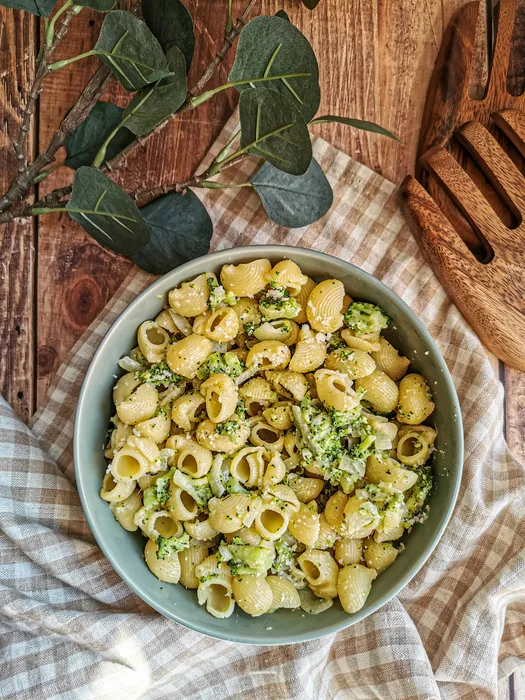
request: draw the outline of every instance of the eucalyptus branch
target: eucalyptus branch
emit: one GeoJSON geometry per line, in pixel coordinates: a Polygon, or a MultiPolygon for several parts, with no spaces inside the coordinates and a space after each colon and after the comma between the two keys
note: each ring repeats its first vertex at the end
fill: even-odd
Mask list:
{"type": "MultiPolygon", "coordinates": [[[[7,191],[0,199],[0,212],[5,209],[28,189],[37,173],[29,175],[24,145],[25,139],[30,129],[37,101],[42,90],[42,83],[49,71],[49,59],[57,46],[65,36],[74,13],[68,6],[63,19],[58,29],[52,38],[50,33],[50,41],[43,44],[38,57],[35,77],[32,85],[27,95],[27,100],[23,110],[21,123],[18,138],[12,143],[17,159],[17,176],[7,191]]],[[[51,25],[51,21],[48,26],[48,32],[51,25]]]]}
{"type": "Polygon", "coordinates": [[[213,76],[220,65],[224,60],[228,52],[232,47],[234,42],[247,22],[249,16],[257,0],[250,0],[250,1],[236,22],[232,30],[225,38],[221,48],[196,84],[188,93],[186,100],[180,109],[174,114],[168,117],[161,122],[146,136],[134,141],[112,160],[107,163],[107,168],[111,171],[118,169],[139,146],[144,146],[148,140],[161,131],[172,119],[194,107],[192,103],[193,98],[198,95],[213,76]]]}
{"type": "MultiPolygon", "coordinates": [[[[0,211],[3,211],[26,192],[32,185],[34,180],[46,166],[53,162],[55,154],[65,143],[67,138],[86,118],[105,88],[111,73],[105,66],[101,66],[93,75],[82,92],[76,103],[64,118],[59,127],[54,133],[45,151],[38,156],[32,165],[19,175],[7,192],[0,200],[0,211]]],[[[60,199],[71,191],[71,186],[54,191],[45,197],[37,204],[41,206],[55,206],[56,202],[60,199]]],[[[14,215],[9,217],[0,217],[0,223],[4,223],[18,217],[32,215],[25,206],[11,207],[9,213],[14,215]]],[[[57,33],[58,38],[63,22],[57,33]]]]}
{"type": "MultiPolygon", "coordinates": [[[[183,192],[189,188],[210,188],[227,187],[230,185],[224,185],[215,182],[211,185],[209,178],[214,176],[226,169],[237,164],[249,156],[247,153],[242,153],[227,161],[218,169],[215,166],[216,160],[211,164],[207,170],[200,174],[196,174],[186,181],[169,184],[146,190],[138,190],[132,195],[138,204],[142,204],[149,200],[170,192],[183,192]]],[[[231,185],[236,187],[249,186],[250,183],[244,183],[241,185],[231,185]]]]}

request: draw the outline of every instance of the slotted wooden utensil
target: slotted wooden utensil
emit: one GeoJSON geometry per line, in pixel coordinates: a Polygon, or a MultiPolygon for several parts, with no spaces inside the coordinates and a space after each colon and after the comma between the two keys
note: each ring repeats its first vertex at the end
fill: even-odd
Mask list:
{"type": "Polygon", "coordinates": [[[416,178],[407,175],[401,187],[401,202],[407,220],[426,258],[450,296],[484,343],[496,356],[511,366],[525,371],[525,176],[525,94],[513,95],[507,91],[507,77],[518,0],[500,0],[492,64],[485,96],[477,101],[468,96],[479,6],[478,2],[467,3],[454,17],[445,34],[429,88],[419,143],[416,178]]]}

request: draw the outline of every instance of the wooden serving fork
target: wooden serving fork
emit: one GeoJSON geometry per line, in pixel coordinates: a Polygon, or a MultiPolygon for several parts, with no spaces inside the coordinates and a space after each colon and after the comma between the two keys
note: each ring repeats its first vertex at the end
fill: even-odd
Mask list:
{"type": "MultiPolygon", "coordinates": [[[[525,176],[525,94],[513,95],[507,91],[507,79],[516,13],[517,0],[500,0],[494,53],[487,90],[483,99],[475,100],[468,96],[479,3],[469,2],[454,17],[446,32],[429,88],[419,143],[416,178],[407,175],[401,187],[402,208],[426,258],[452,299],[484,343],[496,356],[509,365],[525,371],[525,176]]],[[[522,49],[520,58],[525,65],[525,53],[522,49]]]]}

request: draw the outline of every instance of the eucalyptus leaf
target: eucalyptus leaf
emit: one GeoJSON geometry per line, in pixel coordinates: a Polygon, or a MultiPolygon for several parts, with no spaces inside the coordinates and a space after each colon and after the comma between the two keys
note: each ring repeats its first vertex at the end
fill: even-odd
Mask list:
{"type": "Polygon", "coordinates": [[[239,109],[241,128],[241,147],[243,151],[263,158],[278,169],[293,175],[303,175],[308,168],[312,157],[312,150],[309,131],[299,111],[291,101],[278,92],[266,87],[250,89],[241,93],[239,109]]]}
{"type": "Polygon", "coordinates": [[[142,207],[140,211],[150,228],[151,238],[148,244],[132,255],[133,261],[143,269],[154,274],[163,274],[188,261],[208,253],[213,230],[213,225],[208,213],[196,194],[189,190],[184,194],[172,192],[162,196],[142,207]]]}
{"type": "Polygon", "coordinates": [[[57,1],[55,0],[0,0],[0,5],[11,9],[15,9],[27,11],[37,16],[48,17],[57,1]]]}
{"type": "Polygon", "coordinates": [[[339,123],[353,127],[362,130],[380,134],[401,143],[397,137],[393,133],[382,127],[372,122],[333,115],[324,115],[313,119],[310,123],[311,125],[327,123],[339,123]]]}
{"type": "Polygon", "coordinates": [[[151,83],[168,76],[169,72],[165,56],[159,43],[146,24],[129,13],[121,10],[117,10],[109,13],[104,19],[98,40],[93,50],[116,77],[126,90],[134,91],[151,83]]]}
{"type": "Polygon", "coordinates": [[[138,91],[128,105],[123,114],[123,125],[137,136],[144,136],[150,132],[160,123],[175,112],[184,103],[187,92],[184,54],[174,45],[169,51],[166,57],[172,75],[138,91]]]}
{"type": "MultiPolygon", "coordinates": [[[[116,105],[106,102],[97,102],[87,117],[79,126],[66,140],[67,156],[64,163],[71,168],[76,169],[84,165],[90,165],[98,152],[100,147],[112,131],[121,123],[124,110],[116,105]]],[[[134,140],[133,134],[124,128],[119,130],[110,143],[106,151],[106,160],[110,160],[117,155],[134,140]]]]}
{"type": "Polygon", "coordinates": [[[176,46],[181,50],[185,58],[187,74],[189,72],[195,48],[195,37],[193,29],[193,22],[191,16],[186,8],[180,0],[142,0],[141,6],[144,19],[150,29],[159,42],[164,52],[168,53],[169,49],[176,46]]]}
{"type": "Polygon", "coordinates": [[[320,1],[321,0],[302,0],[304,7],[305,5],[308,9],[312,10],[316,8],[320,1]]]}
{"type": "Polygon", "coordinates": [[[66,208],[70,216],[101,245],[120,254],[130,255],[147,244],[150,238],[150,233],[147,225],[139,210],[129,196],[109,178],[95,168],[83,166],[76,171],[72,188],[72,194],[66,208]]]}
{"type": "Polygon", "coordinates": [[[333,194],[331,186],[317,161],[313,157],[305,174],[296,176],[277,170],[269,162],[264,163],[250,181],[261,200],[265,210],[270,219],[279,225],[289,228],[297,228],[308,225],[321,218],[331,207],[333,200],[333,194]]]}
{"type": "Polygon", "coordinates": [[[102,13],[106,13],[113,9],[116,3],[116,0],[75,0],[74,5],[82,7],[86,7],[95,11],[102,13]]]}
{"type": "Polygon", "coordinates": [[[290,19],[288,15],[285,10],[281,9],[276,12],[275,16],[287,20],[285,21],[290,21],[290,19]]]}
{"type": "MultiPolygon", "coordinates": [[[[299,77],[273,81],[267,84],[269,88],[282,94],[293,101],[307,122],[316,114],[320,101],[319,75],[316,56],[306,37],[285,18],[274,16],[261,16],[250,21],[242,31],[240,36],[235,59],[229,78],[231,82],[276,75],[283,75],[293,73],[307,73],[309,77],[299,77]]],[[[244,85],[237,88],[241,92],[252,89],[250,85],[244,85]]]]}

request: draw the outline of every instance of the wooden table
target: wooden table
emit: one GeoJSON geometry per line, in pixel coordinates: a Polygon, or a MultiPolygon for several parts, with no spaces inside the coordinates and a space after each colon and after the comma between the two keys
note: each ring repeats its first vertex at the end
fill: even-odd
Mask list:
{"type": "MultiPolygon", "coordinates": [[[[258,0],[256,13],[273,13],[282,6],[310,40],[320,60],[320,78],[323,95],[321,111],[374,120],[401,136],[404,147],[384,138],[338,126],[322,127],[322,136],[397,184],[414,166],[418,132],[428,82],[444,29],[452,15],[466,0],[322,0],[316,12],[310,13],[296,0],[258,0]]],[[[70,348],[104,307],[130,268],[129,262],[99,247],[66,216],[48,215],[36,220],[17,220],[0,231],[0,336],[1,340],[0,391],[26,421],[41,404],[56,371],[70,348]]],[[[174,121],[142,151],[137,152],[117,178],[129,189],[187,178],[200,161],[234,107],[237,95],[231,90],[174,121]]],[[[0,8],[1,84],[0,188],[2,192],[15,163],[11,142],[20,123],[20,98],[30,82],[35,54],[39,44],[39,23],[33,16],[0,8]]],[[[27,138],[34,155],[44,148],[60,118],[73,103],[98,62],[89,58],[46,78],[35,124],[27,138]]],[[[195,20],[198,42],[190,79],[191,86],[220,46],[227,0],[184,0],[195,20]]],[[[506,430],[508,443],[517,456],[525,462],[525,376],[495,363],[495,368],[506,388],[506,430]]],[[[75,21],[57,53],[57,59],[88,51],[94,42],[100,17],[85,10],[75,21]]],[[[502,687],[502,697],[525,698],[525,675],[502,687]]],[[[59,170],[40,187],[40,194],[65,183],[59,170]]],[[[105,98],[125,105],[126,95],[112,82],[105,98]]],[[[231,63],[231,55],[219,69],[214,84],[224,83],[231,63]]],[[[246,0],[234,0],[234,11],[240,15],[246,0]]],[[[481,60],[477,76],[483,79],[485,66],[481,60]]]]}

